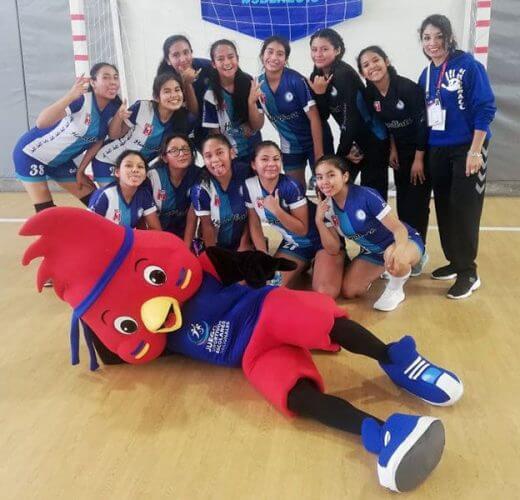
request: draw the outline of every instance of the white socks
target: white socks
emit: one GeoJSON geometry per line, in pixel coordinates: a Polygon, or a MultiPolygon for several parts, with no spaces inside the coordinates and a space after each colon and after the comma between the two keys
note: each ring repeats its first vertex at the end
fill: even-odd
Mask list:
{"type": "Polygon", "coordinates": [[[400,277],[390,276],[384,292],[377,301],[373,305],[374,309],[385,311],[393,311],[405,298],[404,290],[403,289],[404,285],[410,276],[411,271],[404,276],[400,277]]]}

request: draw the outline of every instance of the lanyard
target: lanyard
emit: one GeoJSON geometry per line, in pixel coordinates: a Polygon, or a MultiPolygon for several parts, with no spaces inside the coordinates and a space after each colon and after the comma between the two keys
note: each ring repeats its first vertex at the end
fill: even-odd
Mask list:
{"type": "MultiPolygon", "coordinates": [[[[441,84],[445,74],[447,66],[447,61],[445,61],[442,66],[439,75],[436,86],[435,97],[440,100],[440,92],[441,84]]],[[[430,63],[427,68],[426,89],[426,99],[428,103],[430,100],[430,95],[429,91],[430,87],[430,77],[431,67],[432,63],[430,63]]]]}

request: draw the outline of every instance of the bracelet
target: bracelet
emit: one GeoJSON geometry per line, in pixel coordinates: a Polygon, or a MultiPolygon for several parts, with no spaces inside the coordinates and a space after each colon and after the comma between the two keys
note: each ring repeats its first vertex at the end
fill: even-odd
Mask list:
{"type": "Polygon", "coordinates": [[[481,152],[473,151],[468,151],[467,156],[477,158],[482,158],[482,156],[483,156],[481,152]]]}

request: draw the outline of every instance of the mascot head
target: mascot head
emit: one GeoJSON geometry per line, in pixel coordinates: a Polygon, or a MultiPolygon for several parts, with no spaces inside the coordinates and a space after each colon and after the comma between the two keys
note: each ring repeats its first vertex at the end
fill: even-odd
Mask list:
{"type": "MultiPolygon", "coordinates": [[[[37,284],[40,292],[45,281],[52,278],[56,294],[74,308],[71,332],[72,360],[74,365],[79,362],[78,351],[79,335],[78,320],[82,319],[108,349],[128,363],[141,364],[153,360],[163,352],[166,344],[165,334],[173,332],[182,326],[181,305],[197,291],[202,281],[202,269],[197,259],[179,238],[167,232],[133,230],[116,224],[84,209],[57,207],[40,212],[29,219],[19,231],[23,236],[41,235],[25,252],[23,259],[24,266],[37,257],[44,257],[37,274],[37,284]]],[[[95,369],[97,365],[91,339],[86,336],[91,356],[91,368],[95,369]]]]}

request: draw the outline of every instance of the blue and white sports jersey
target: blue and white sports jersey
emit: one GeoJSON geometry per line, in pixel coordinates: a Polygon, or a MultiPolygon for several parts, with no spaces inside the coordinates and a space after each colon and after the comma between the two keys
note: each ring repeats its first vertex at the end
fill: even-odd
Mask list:
{"type": "Polygon", "coordinates": [[[148,178],[150,182],[154,200],[159,212],[159,217],[162,229],[166,231],[171,232],[182,238],[184,235],[187,214],[191,203],[190,194],[192,187],[199,182],[201,169],[194,164],[188,167],[182,180],[179,186],[175,187],[171,181],[168,166],[160,161],[156,166],[148,171],[148,178]]]}
{"type": "MultiPolygon", "coordinates": [[[[315,226],[313,218],[309,218],[309,228],[308,233],[304,236],[297,235],[287,230],[277,218],[277,217],[264,207],[263,203],[263,199],[270,194],[261,184],[258,175],[245,180],[245,189],[244,194],[245,204],[247,208],[254,208],[261,222],[268,224],[282,235],[284,241],[294,246],[303,248],[308,247],[315,246],[319,238],[319,234],[315,226]]],[[[280,206],[288,213],[297,208],[307,205],[307,201],[303,187],[295,180],[281,173],[275,190],[278,190],[278,194],[280,201],[280,206]]]]}
{"type": "Polygon", "coordinates": [[[157,104],[149,99],[135,102],[129,109],[133,112],[128,120],[134,125],[122,138],[107,142],[98,152],[95,158],[99,161],[114,165],[119,155],[126,150],[133,150],[141,152],[148,162],[156,158],[159,154],[162,141],[165,136],[175,131],[189,134],[194,123],[193,118],[187,116],[187,112],[182,109],[174,113],[166,123],[161,122],[157,109],[157,104]]]}
{"type": "Polygon", "coordinates": [[[247,223],[247,209],[245,205],[243,183],[244,179],[239,177],[233,168],[233,176],[229,185],[226,191],[224,191],[217,180],[211,177],[209,183],[203,181],[195,185],[191,191],[191,198],[195,213],[198,217],[209,216],[217,232],[217,246],[229,249],[235,250],[239,247],[241,238],[247,223]]]}
{"type": "Polygon", "coordinates": [[[224,104],[223,109],[219,109],[217,100],[213,91],[210,87],[206,92],[204,97],[203,120],[202,127],[211,128],[220,128],[221,133],[227,137],[231,144],[236,150],[238,158],[249,157],[254,145],[261,140],[260,132],[255,132],[251,137],[246,137],[242,124],[233,119],[234,111],[232,95],[224,89],[222,89],[224,104]]]}
{"type": "Polygon", "coordinates": [[[285,154],[300,153],[313,149],[313,141],[311,131],[310,122],[306,114],[315,103],[308,86],[301,74],[289,68],[284,68],[277,92],[272,92],[264,73],[259,78],[261,89],[265,96],[265,100],[262,104],[262,108],[265,114],[279,133],[281,150],[285,154]]]}
{"type": "Polygon", "coordinates": [[[167,349],[171,352],[180,353],[195,359],[219,365],[232,366],[240,366],[245,351],[255,328],[262,306],[267,295],[274,288],[269,286],[255,289],[237,284],[224,285],[208,273],[204,273],[202,283],[195,296],[182,306],[182,326],[172,335],[167,335],[167,349]]]}
{"type": "MultiPolygon", "coordinates": [[[[383,253],[394,241],[393,233],[380,222],[392,209],[374,189],[356,185],[350,183],[344,207],[339,207],[332,198],[328,198],[329,208],[325,215],[326,226],[335,228],[338,233],[359,245],[366,250],[372,253],[383,253]]],[[[408,230],[410,228],[405,224],[408,230]]]]}
{"type": "Polygon", "coordinates": [[[41,129],[34,127],[23,137],[26,144],[23,148],[24,153],[44,164],[55,167],[73,159],[89,148],[95,142],[106,137],[108,130],[108,124],[118,109],[118,105],[113,101],[109,102],[102,112],[98,107],[94,94],[87,92],[71,103],[66,110],[66,116],[55,124],[47,128],[41,129]]]}
{"type": "Polygon", "coordinates": [[[157,211],[151,192],[143,185],[139,186],[134,196],[129,204],[124,199],[118,183],[112,183],[105,187],[98,189],[92,195],[89,204],[89,209],[94,212],[97,213],[119,225],[123,225],[135,228],[141,217],[146,216],[157,211]]]}

